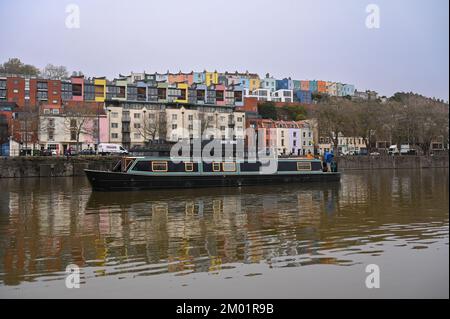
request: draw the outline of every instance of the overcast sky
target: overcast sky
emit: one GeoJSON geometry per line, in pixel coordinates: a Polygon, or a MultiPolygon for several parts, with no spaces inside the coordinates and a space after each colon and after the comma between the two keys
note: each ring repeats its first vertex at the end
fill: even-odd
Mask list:
{"type": "Polygon", "coordinates": [[[19,57],[23,62],[42,67],[49,63],[66,66],[70,71],[80,70],[89,76],[105,76],[109,78],[132,71],[141,72],[189,71],[193,70],[244,71],[256,72],[263,76],[268,72],[279,78],[290,76],[295,79],[321,79],[355,84],[358,90],[372,89],[389,96],[398,91],[412,91],[449,100],[449,0],[443,0],[184,0],[156,1],[146,0],[71,0],[0,0],[0,62],[6,61],[10,57],[19,57]],[[372,2],[380,7],[380,29],[366,28],[366,6],[372,2]],[[67,28],[65,22],[67,17],[66,6],[72,3],[78,5],[80,10],[80,28],[67,28]]]}

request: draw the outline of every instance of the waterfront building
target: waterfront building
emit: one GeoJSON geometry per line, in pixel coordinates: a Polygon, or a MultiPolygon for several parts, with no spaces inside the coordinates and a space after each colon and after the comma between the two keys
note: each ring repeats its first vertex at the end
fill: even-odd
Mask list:
{"type": "Polygon", "coordinates": [[[165,104],[143,103],[144,102],[136,103],[112,101],[106,103],[108,121],[110,130],[108,140],[111,143],[121,144],[128,149],[137,146],[143,146],[147,143],[153,143],[161,141],[176,142],[182,139],[190,139],[203,136],[205,138],[224,138],[243,137],[245,132],[245,112],[235,111],[231,108],[225,107],[218,107],[195,105],[188,105],[179,107],[175,104],[169,105],[165,104]]]}
{"type": "Polygon", "coordinates": [[[84,149],[90,149],[95,150],[99,142],[103,143],[107,142],[108,130],[108,124],[106,114],[101,104],[97,107],[93,104],[89,106],[85,105],[81,107],[66,105],[61,108],[53,108],[45,106],[40,109],[39,118],[38,137],[39,149],[45,149],[56,150],[57,154],[62,155],[70,148],[81,150],[84,149]]]}

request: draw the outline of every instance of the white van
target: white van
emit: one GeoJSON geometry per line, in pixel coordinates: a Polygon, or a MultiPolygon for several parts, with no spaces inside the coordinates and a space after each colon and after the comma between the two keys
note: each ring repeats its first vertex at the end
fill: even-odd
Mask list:
{"type": "Polygon", "coordinates": [[[398,146],[396,145],[391,145],[388,150],[388,154],[391,155],[399,155],[399,153],[398,146]]]}
{"type": "Polygon", "coordinates": [[[115,154],[124,154],[124,155],[128,154],[128,151],[121,146],[122,145],[115,144],[99,143],[97,151],[99,152],[97,153],[102,155],[115,154]]]}

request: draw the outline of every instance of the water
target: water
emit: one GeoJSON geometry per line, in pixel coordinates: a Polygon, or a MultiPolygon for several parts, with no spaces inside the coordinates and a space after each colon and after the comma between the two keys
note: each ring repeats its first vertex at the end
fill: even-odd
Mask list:
{"type": "Polygon", "coordinates": [[[321,185],[313,184],[258,187],[134,192],[130,193],[92,193],[85,178],[24,179],[0,180],[0,297],[45,297],[220,298],[276,298],[331,297],[398,298],[402,297],[449,298],[449,224],[448,169],[428,169],[424,170],[393,170],[346,172],[338,184],[321,185]],[[67,264],[77,264],[81,270],[81,284],[79,289],[68,289],[65,284],[67,264]],[[366,267],[374,263],[380,268],[380,289],[366,288],[366,267]]]}

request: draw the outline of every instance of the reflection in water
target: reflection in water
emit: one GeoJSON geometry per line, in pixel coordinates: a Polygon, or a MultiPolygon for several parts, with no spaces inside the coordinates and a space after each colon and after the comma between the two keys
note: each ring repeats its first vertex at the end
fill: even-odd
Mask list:
{"type": "Polygon", "coordinates": [[[384,253],[384,243],[392,242],[407,249],[425,249],[432,243],[441,242],[443,246],[448,245],[448,169],[410,170],[345,173],[340,184],[314,184],[260,187],[157,191],[121,193],[92,193],[85,178],[0,180],[0,285],[17,285],[25,281],[63,279],[66,265],[74,263],[84,268],[92,267],[95,276],[148,276],[171,272],[181,276],[196,272],[217,272],[244,263],[265,263],[273,268],[293,267],[320,264],[352,265],[359,262],[357,256],[378,256],[384,253]]]}

